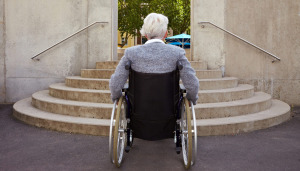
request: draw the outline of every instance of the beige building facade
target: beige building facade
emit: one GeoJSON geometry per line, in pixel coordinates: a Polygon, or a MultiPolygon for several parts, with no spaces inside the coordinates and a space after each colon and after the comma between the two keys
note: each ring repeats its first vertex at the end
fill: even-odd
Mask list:
{"type": "Polygon", "coordinates": [[[221,68],[225,68],[225,76],[231,76],[239,78],[239,83],[245,83],[254,85],[256,91],[263,91],[271,94],[273,98],[281,100],[291,105],[300,105],[300,0],[218,0],[193,0],[191,5],[192,15],[192,55],[194,60],[202,60],[207,61],[209,69],[221,68]],[[208,21],[237,35],[279,57],[282,60],[272,63],[274,58],[267,54],[222,31],[208,24],[198,24],[203,21],[208,21]]]}

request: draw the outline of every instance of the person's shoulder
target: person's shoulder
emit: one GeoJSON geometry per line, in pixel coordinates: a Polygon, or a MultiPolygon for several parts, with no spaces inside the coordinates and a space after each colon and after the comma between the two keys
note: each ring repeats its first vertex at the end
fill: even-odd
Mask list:
{"type": "Polygon", "coordinates": [[[178,54],[180,56],[185,56],[185,52],[186,53],[184,49],[180,47],[174,45],[166,44],[165,43],[166,50],[167,48],[169,52],[172,52],[172,54],[178,54]]]}
{"type": "Polygon", "coordinates": [[[134,51],[140,48],[142,45],[137,45],[135,46],[129,47],[124,50],[126,51],[134,51]]]}
{"type": "Polygon", "coordinates": [[[139,51],[139,50],[142,45],[137,45],[135,46],[129,47],[125,49],[124,53],[126,54],[130,54],[131,56],[131,54],[137,52],[135,51],[139,51]]]}
{"type": "Polygon", "coordinates": [[[180,51],[178,52],[183,51],[184,51],[184,49],[180,47],[168,44],[165,44],[166,47],[175,51],[180,51]]]}

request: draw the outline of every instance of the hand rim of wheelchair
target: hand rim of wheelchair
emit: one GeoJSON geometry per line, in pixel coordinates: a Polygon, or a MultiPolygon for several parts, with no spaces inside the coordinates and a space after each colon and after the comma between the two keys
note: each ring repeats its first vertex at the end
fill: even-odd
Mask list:
{"type": "Polygon", "coordinates": [[[192,164],[193,166],[196,162],[197,154],[197,132],[196,117],[193,103],[194,102],[190,101],[192,113],[193,128],[192,132],[194,133],[194,137],[193,150],[194,148],[193,153],[192,164]]]}
{"type": "Polygon", "coordinates": [[[110,128],[109,137],[109,157],[111,162],[114,163],[113,157],[112,154],[112,136],[113,138],[112,131],[113,133],[112,129],[113,131],[114,117],[115,112],[117,101],[116,99],[114,102],[114,103],[111,116],[110,128]]]}
{"type": "Polygon", "coordinates": [[[182,149],[183,159],[184,165],[187,170],[194,162],[192,162],[193,158],[193,154],[192,152],[193,148],[193,144],[192,140],[193,138],[192,133],[191,120],[191,116],[188,99],[184,98],[182,103],[181,106],[181,117],[180,122],[181,140],[182,149]]]}
{"type": "Polygon", "coordinates": [[[113,119],[114,117],[115,110],[117,101],[114,102],[114,106],[111,117],[110,133],[109,138],[109,153],[112,164],[113,163],[118,167],[120,167],[123,157],[125,145],[126,143],[126,130],[125,132],[127,121],[126,122],[125,111],[125,106],[122,110],[123,100],[123,95],[119,100],[118,104],[117,109],[115,120],[113,119]],[[115,123],[114,126],[114,131],[112,131],[113,123],[114,122],[115,123]]]}

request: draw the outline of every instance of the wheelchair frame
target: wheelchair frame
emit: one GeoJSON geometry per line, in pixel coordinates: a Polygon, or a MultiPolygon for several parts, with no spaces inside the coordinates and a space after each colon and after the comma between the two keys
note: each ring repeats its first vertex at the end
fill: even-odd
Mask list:
{"type": "MultiPolygon", "coordinates": [[[[176,145],[176,153],[179,154],[182,150],[183,158],[183,162],[186,169],[188,169],[191,165],[195,164],[197,155],[197,130],[195,112],[193,103],[188,101],[184,94],[186,91],[184,87],[180,84],[180,96],[178,104],[178,112],[176,118],[176,122],[174,130],[174,141],[176,145]]],[[[120,167],[121,165],[124,154],[124,151],[129,152],[133,143],[134,138],[132,134],[132,130],[130,128],[130,102],[127,94],[127,90],[128,86],[124,85],[123,94],[118,100],[114,101],[114,104],[111,116],[110,130],[109,135],[109,157],[112,163],[116,164],[116,167],[120,167]]],[[[182,68],[181,63],[177,63],[177,67],[180,71],[182,68]]],[[[130,62],[125,67],[128,71],[130,68],[130,62]]]]}

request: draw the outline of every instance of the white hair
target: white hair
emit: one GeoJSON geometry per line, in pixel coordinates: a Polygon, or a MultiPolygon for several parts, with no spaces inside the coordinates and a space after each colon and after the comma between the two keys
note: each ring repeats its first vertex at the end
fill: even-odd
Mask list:
{"type": "Polygon", "coordinates": [[[168,22],[169,22],[167,17],[161,14],[154,13],[150,13],[149,16],[148,14],[144,20],[144,23],[141,30],[140,31],[142,36],[147,36],[149,40],[150,39],[163,39],[167,30],[168,22]]]}

